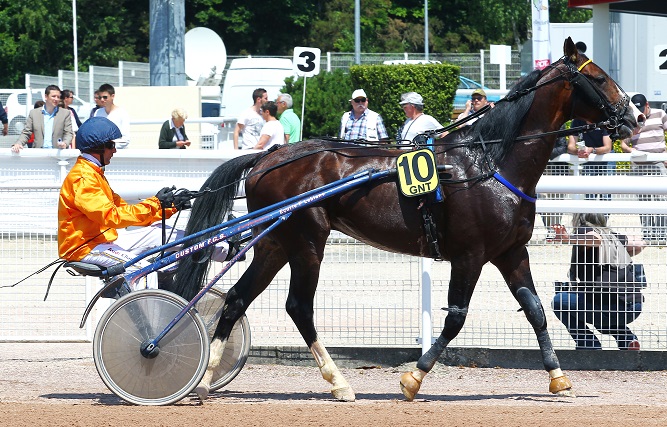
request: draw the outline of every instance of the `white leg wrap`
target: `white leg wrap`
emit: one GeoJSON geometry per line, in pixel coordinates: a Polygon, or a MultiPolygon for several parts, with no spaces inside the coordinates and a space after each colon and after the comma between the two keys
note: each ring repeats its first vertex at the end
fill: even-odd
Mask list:
{"type": "Polygon", "coordinates": [[[226,340],[215,339],[210,346],[210,353],[209,364],[203,377],[199,384],[195,389],[195,391],[201,400],[204,401],[208,395],[215,370],[220,364],[226,343],[226,340]]]}
{"type": "Polygon", "coordinates": [[[332,385],[331,391],[336,399],[346,401],[354,401],[355,399],[354,393],[346,380],[340,372],[323,345],[316,341],[311,347],[311,351],[317,364],[320,369],[322,377],[332,385]]]}

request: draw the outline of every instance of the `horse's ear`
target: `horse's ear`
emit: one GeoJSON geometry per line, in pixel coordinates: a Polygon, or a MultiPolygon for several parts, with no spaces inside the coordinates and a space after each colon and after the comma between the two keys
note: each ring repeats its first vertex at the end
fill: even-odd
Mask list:
{"type": "Polygon", "coordinates": [[[571,61],[571,62],[576,63],[578,52],[576,47],[574,43],[571,38],[572,37],[568,37],[564,42],[564,55],[568,57],[571,61]]]}

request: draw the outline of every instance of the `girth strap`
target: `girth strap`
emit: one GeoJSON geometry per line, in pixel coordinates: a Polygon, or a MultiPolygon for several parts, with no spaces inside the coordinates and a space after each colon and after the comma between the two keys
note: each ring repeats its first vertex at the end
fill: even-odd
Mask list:
{"type": "Polygon", "coordinates": [[[420,210],[422,216],[424,231],[427,241],[431,258],[437,261],[442,261],[444,260],[440,252],[438,243],[436,225],[432,217],[432,213],[429,207],[430,201],[427,194],[427,197],[421,198],[418,209],[420,210]]]}

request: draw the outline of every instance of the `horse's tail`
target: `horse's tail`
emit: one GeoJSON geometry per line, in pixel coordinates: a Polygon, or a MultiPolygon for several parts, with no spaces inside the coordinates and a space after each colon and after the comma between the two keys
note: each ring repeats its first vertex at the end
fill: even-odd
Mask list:
{"type": "MultiPolygon", "coordinates": [[[[185,232],[187,236],[214,226],[223,222],[226,214],[232,210],[234,201],[241,181],[245,171],[253,167],[266,153],[258,153],[238,157],[230,160],[215,169],[203,185],[202,189],[208,188],[212,190],[195,200],[185,232]]],[[[197,294],[203,285],[209,262],[208,251],[202,251],[192,256],[188,256],[180,259],[173,286],[171,290],[189,301],[197,294]]],[[[194,244],[190,242],[186,245],[194,244]]]]}

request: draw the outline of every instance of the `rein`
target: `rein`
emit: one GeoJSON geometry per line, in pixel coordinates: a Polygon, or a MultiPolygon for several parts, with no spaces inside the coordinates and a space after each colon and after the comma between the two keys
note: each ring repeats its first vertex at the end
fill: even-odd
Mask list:
{"type": "MultiPolygon", "coordinates": [[[[601,122],[588,124],[568,129],[562,129],[517,137],[514,141],[522,141],[551,136],[568,136],[604,127],[610,130],[616,130],[620,125],[622,116],[626,113],[628,98],[626,94],[618,103],[611,104],[581,71],[593,61],[589,59],[577,67],[572,62],[566,55],[558,61],[547,68],[557,71],[559,74],[529,88],[515,91],[495,103],[511,102],[554,82],[565,79],[581,90],[585,95],[595,103],[597,108],[605,110],[610,118],[601,122]],[[556,67],[559,61],[566,65],[566,72],[556,67]]],[[[190,192],[193,198],[200,197],[207,193],[214,193],[226,187],[240,183],[250,177],[269,172],[306,157],[322,152],[336,152],[342,155],[339,150],[343,149],[347,150],[366,149],[370,147],[385,148],[396,148],[415,147],[414,142],[391,144],[361,140],[343,140],[336,138],[321,138],[326,141],[354,143],[363,145],[340,148],[323,148],[300,154],[296,157],[283,161],[265,169],[254,171],[240,179],[214,190],[207,187],[198,192],[190,192]]],[[[502,142],[502,140],[486,140],[452,144],[445,142],[430,142],[433,149],[437,147],[447,147],[445,151],[454,148],[464,147],[472,143],[481,145],[485,159],[490,171],[474,177],[458,180],[440,180],[452,184],[483,180],[494,177],[511,191],[529,202],[534,202],[536,198],[524,194],[501,176],[492,168],[486,156],[486,149],[485,144],[493,144],[502,142]]],[[[454,129],[467,122],[486,113],[492,107],[488,105],[478,111],[464,118],[442,128],[426,132],[427,137],[454,129]]],[[[263,154],[266,155],[282,147],[276,146],[263,154]]]]}

